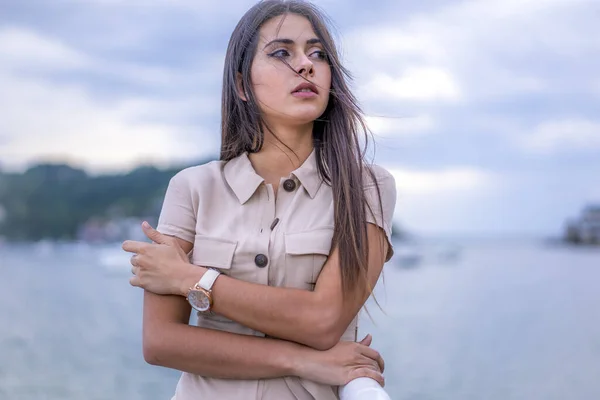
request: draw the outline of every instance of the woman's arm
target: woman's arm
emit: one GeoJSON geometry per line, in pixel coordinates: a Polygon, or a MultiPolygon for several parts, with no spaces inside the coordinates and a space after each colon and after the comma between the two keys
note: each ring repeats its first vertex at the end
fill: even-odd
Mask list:
{"type": "Polygon", "coordinates": [[[188,325],[190,308],[183,298],[175,296],[160,296],[145,290],[144,297],[143,330],[143,352],[145,360],[149,363],[205,376],[225,378],[254,379],[292,375],[297,374],[292,361],[296,359],[301,348],[292,344],[275,340],[266,340],[256,337],[200,328],[188,325]]]}
{"type": "MultiPolygon", "coordinates": [[[[368,287],[359,287],[343,296],[342,291],[338,249],[333,250],[318,277],[314,291],[269,286],[247,282],[221,275],[213,286],[214,311],[246,326],[271,336],[300,343],[320,350],[329,349],[337,343],[370,294],[380,275],[387,252],[387,241],[382,230],[373,224],[368,224],[367,235],[370,247],[368,265],[368,287]]],[[[136,276],[131,277],[131,284],[159,294],[178,294],[185,297],[188,291],[200,278],[206,269],[189,263],[186,253],[192,249],[192,243],[162,234],[146,225],[143,230],[156,244],[126,241],[123,245],[124,250],[136,253],[136,276]]]]}
{"type": "MultiPolygon", "coordinates": [[[[388,245],[383,230],[373,224],[369,224],[368,229],[369,252],[368,269],[368,287],[357,288],[343,297],[338,248],[333,250],[318,277],[314,291],[266,286],[242,281],[223,275],[218,278],[213,287],[213,311],[244,325],[272,336],[296,342],[321,350],[329,349],[337,343],[370,294],[370,289],[374,287],[382,270],[388,245]]],[[[188,289],[196,283],[207,269],[187,266],[187,277],[182,280],[181,295],[185,296],[188,289]]]]}
{"type": "Polygon", "coordinates": [[[383,362],[377,352],[369,348],[370,340],[365,341],[361,344],[349,342],[341,343],[335,351],[321,352],[298,344],[275,339],[263,338],[195,327],[188,325],[190,307],[184,299],[178,296],[162,296],[145,291],[144,298],[143,329],[143,351],[145,360],[149,363],[209,377],[239,379],[256,379],[289,376],[296,376],[331,385],[342,385],[359,376],[369,376],[383,384],[382,377],[378,370],[383,370],[383,362]]]}

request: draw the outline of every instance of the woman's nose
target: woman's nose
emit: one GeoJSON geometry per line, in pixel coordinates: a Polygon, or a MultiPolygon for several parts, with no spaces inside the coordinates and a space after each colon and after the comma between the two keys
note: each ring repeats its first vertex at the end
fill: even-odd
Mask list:
{"type": "Polygon", "coordinates": [[[300,63],[297,69],[297,73],[300,75],[305,75],[312,76],[314,73],[314,66],[312,62],[308,57],[304,55],[300,61],[300,63]]]}

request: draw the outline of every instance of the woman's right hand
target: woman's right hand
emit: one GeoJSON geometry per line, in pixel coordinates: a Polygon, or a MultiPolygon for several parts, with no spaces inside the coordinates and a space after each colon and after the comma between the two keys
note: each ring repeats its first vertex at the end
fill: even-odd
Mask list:
{"type": "Polygon", "coordinates": [[[298,375],[303,378],[317,382],[334,386],[339,386],[347,384],[352,380],[361,377],[368,377],[374,379],[383,387],[385,383],[383,375],[384,365],[384,361],[380,354],[375,350],[369,347],[372,341],[371,335],[367,335],[361,342],[341,341],[331,349],[324,351],[314,350],[307,354],[301,362],[299,368],[298,375]]]}

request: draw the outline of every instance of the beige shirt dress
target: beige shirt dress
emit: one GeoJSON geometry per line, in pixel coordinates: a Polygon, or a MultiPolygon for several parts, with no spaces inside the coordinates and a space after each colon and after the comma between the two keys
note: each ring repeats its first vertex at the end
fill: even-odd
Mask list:
{"type": "MultiPolygon", "coordinates": [[[[317,169],[316,154],[314,150],[303,165],[281,180],[276,202],[272,185],[266,183],[255,171],[246,153],[228,162],[216,161],[182,170],[171,179],[165,197],[157,228],[162,233],[175,236],[194,244],[191,260],[194,265],[218,268],[222,273],[237,279],[265,285],[312,290],[319,274],[330,252],[334,226],[334,212],[332,188],[320,179],[317,169]]],[[[205,377],[183,372],[176,388],[175,400],[225,399],[230,400],[331,400],[338,399],[337,388],[294,377],[253,380],[228,380],[205,377]]],[[[367,213],[368,221],[383,228],[390,244],[386,262],[393,253],[391,245],[391,225],[396,199],[396,188],[393,176],[383,168],[373,165],[372,169],[379,184],[383,208],[379,208],[377,192],[371,179],[366,180],[365,191],[374,214],[367,213]]],[[[199,313],[197,323],[200,327],[263,337],[264,334],[214,313],[206,314],[199,313]]],[[[346,330],[341,340],[356,340],[357,316],[346,330]]]]}

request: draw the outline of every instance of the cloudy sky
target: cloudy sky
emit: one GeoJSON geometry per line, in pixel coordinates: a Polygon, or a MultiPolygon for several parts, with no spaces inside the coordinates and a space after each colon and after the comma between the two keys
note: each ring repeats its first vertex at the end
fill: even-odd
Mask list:
{"type": "MultiPolygon", "coordinates": [[[[584,204],[600,201],[600,6],[598,0],[481,0],[467,1],[327,0],[316,2],[331,16],[343,59],[355,76],[353,85],[376,136],[376,161],[395,174],[399,194],[396,218],[410,229],[421,233],[560,234],[565,218],[576,215],[584,204]]],[[[143,0],[4,0],[0,2],[0,166],[6,170],[22,170],[39,160],[65,161],[94,173],[129,169],[139,163],[151,162],[162,165],[216,154],[219,144],[220,83],[225,48],[234,25],[254,1],[143,0]]]]}

